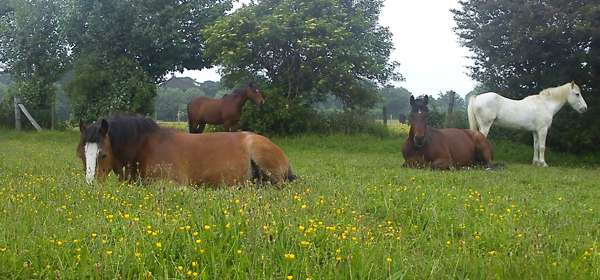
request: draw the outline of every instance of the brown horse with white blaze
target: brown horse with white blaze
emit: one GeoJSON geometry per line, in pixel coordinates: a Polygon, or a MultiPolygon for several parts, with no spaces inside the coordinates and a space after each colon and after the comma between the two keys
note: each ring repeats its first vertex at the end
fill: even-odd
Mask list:
{"type": "Polygon", "coordinates": [[[430,167],[434,169],[445,169],[465,167],[476,165],[481,165],[488,168],[493,168],[493,150],[491,145],[484,135],[477,131],[466,129],[458,129],[454,128],[438,129],[427,127],[428,107],[428,96],[416,100],[412,95],[410,98],[411,112],[409,117],[410,125],[409,135],[402,150],[406,167],[430,167]]]}
{"type": "Polygon", "coordinates": [[[206,124],[223,124],[226,131],[237,131],[243,106],[248,99],[252,100],[259,108],[265,101],[262,95],[253,83],[250,83],[243,88],[237,89],[230,94],[226,95],[219,99],[215,99],[206,97],[196,97],[187,105],[189,133],[202,133],[206,124]]]}
{"type": "MultiPolygon", "coordinates": [[[[166,178],[182,184],[207,185],[236,185],[250,182],[278,184],[295,179],[287,157],[281,149],[265,137],[253,133],[245,132],[201,134],[191,134],[179,132],[173,129],[159,127],[158,125],[148,126],[133,133],[124,133],[120,128],[142,120],[150,120],[140,116],[129,116],[127,117],[115,117],[100,120],[94,124],[81,128],[82,140],[78,147],[78,153],[84,164],[86,171],[86,182],[91,183],[96,177],[101,178],[113,171],[119,175],[119,169],[125,169],[124,174],[135,174],[143,179],[153,179],[166,178]],[[129,150],[130,154],[125,157],[121,152],[129,150]],[[123,162],[127,158],[132,162],[123,162]]],[[[121,180],[127,176],[119,176],[121,180]]]]}

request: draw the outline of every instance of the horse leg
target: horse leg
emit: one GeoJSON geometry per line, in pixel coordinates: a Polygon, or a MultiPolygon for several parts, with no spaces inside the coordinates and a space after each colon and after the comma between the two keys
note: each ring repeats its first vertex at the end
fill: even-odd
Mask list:
{"type": "Polygon", "coordinates": [[[487,138],[488,135],[491,127],[493,123],[493,120],[492,122],[488,122],[484,123],[482,120],[480,123],[479,121],[479,131],[487,138]]]}
{"type": "Polygon", "coordinates": [[[229,132],[233,132],[237,131],[239,123],[238,122],[228,121],[224,123],[224,127],[225,131],[229,132]]]}
{"type": "Polygon", "coordinates": [[[539,159],[539,164],[544,167],[548,166],[546,162],[544,157],[545,151],[545,145],[548,128],[549,127],[545,127],[539,130],[538,131],[538,139],[539,159]]]}
{"type": "Polygon", "coordinates": [[[533,134],[533,157],[532,164],[534,165],[538,165],[539,161],[539,144],[537,131],[535,131],[531,134],[533,134]]]}
{"type": "Polygon", "coordinates": [[[450,168],[450,160],[446,158],[439,158],[435,160],[434,160],[431,165],[431,168],[437,170],[449,170],[450,168]]]}
{"type": "Polygon", "coordinates": [[[480,138],[477,142],[477,150],[479,163],[486,167],[486,168],[491,169],[494,167],[492,162],[493,160],[493,149],[490,142],[485,138],[480,138]]]}
{"type": "Polygon", "coordinates": [[[230,128],[231,130],[231,132],[235,132],[238,131],[239,127],[239,122],[237,123],[232,124],[230,128]]]}
{"type": "Polygon", "coordinates": [[[195,133],[203,133],[204,129],[205,129],[206,123],[202,122],[200,122],[197,126],[197,128],[195,133]]]}
{"type": "Polygon", "coordinates": [[[188,123],[189,133],[196,133],[196,129],[197,125],[195,121],[191,118],[192,117],[188,115],[188,123]]]}

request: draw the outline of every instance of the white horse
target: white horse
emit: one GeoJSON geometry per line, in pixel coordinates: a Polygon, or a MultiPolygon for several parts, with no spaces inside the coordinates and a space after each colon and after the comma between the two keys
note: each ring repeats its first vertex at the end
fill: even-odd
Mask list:
{"type": "Polygon", "coordinates": [[[549,88],[543,90],[537,95],[528,96],[521,100],[514,100],[506,98],[496,93],[492,92],[485,93],[477,96],[473,96],[469,99],[468,110],[468,119],[471,130],[478,130],[487,137],[490,129],[494,122],[501,126],[506,127],[531,131],[533,132],[534,147],[533,162],[534,165],[547,166],[544,157],[546,137],[552,122],[553,116],[568,102],[573,109],[580,113],[587,111],[587,105],[581,94],[579,86],[572,82],[557,87],[549,88]]]}

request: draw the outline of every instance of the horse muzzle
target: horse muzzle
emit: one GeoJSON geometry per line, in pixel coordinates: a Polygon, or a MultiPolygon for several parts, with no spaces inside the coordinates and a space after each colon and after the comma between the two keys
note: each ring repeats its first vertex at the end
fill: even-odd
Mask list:
{"type": "Polygon", "coordinates": [[[425,137],[420,137],[414,136],[413,139],[414,146],[418,148],[422,148],[425,144],[425,137]]]}

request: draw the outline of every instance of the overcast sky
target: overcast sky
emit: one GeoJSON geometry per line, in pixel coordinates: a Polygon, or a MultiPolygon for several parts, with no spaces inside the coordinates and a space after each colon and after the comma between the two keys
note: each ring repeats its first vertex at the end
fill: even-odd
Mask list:
{"type": "MultiPolygon", "coordinates": [[[[404,0],[386,0],[380,19],[381,25],[390,27],[395,47],[391,59],[401,63],[400,71],[406,80],[395,85],[405,87],[415,95],[430,94],[434,95],[449,90],[454,90],[462,96],[472,90],[475,84],[473,80],[468,77],[466,66],[471,65],[471,61],[467,58],[469,54],[468,50],[459,46],[458,39],[452,29],[455,25],[450,9],[458,6],[457,0],[422,0],[418,1],[404,0]]],[[[186,71],[176,75],[191,77],[199,81],[216,80],[220,78],[215,69],[199,71],[186,71]]]]}

